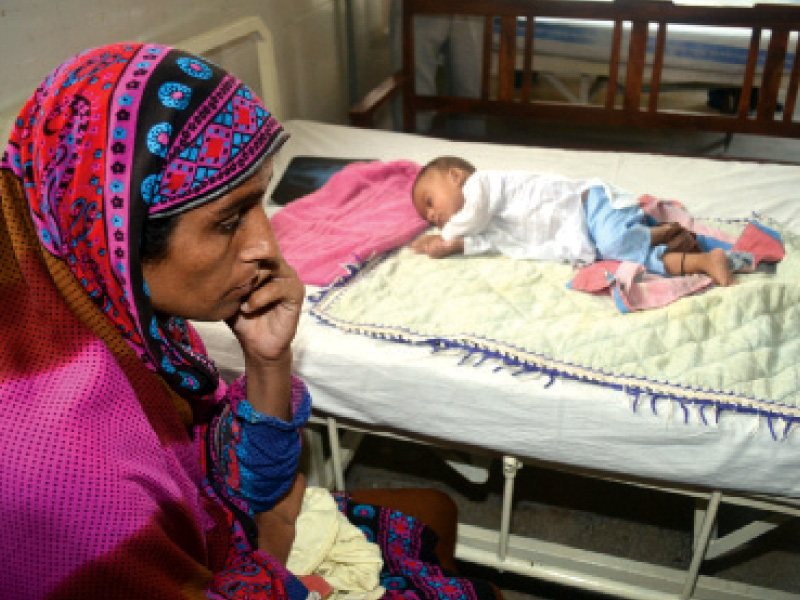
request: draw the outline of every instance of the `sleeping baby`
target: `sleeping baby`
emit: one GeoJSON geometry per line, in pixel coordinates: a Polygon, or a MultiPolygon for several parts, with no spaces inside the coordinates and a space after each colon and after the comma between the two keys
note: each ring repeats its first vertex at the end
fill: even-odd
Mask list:
{"type": "Polygon", "coordinates": [[[707,274],[719,285],[726,286],[734,282],[725,251],[719,247],[704,252],[691,232],[676,223],[654,223],[644,214],[631,194],[597,179],[575,180],[563,176],[522,171],[481,171],[460,157],[442,156],[428,163],[419,173],[412,187],[412,202],[421,217],[441,230],[441,235],[423,235],[412,243],[413,250],[438,259],[454,254],[500,253],[512,258],[566,261],[580,266],[599,260],[632,261],[643,265],[651,272],[664,275],[707,274]]]}

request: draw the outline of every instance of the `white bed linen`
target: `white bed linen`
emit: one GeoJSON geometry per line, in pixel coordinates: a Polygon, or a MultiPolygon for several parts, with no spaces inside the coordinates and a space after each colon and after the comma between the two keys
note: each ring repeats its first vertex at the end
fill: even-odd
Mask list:
{"type": "MultiPolygon", "coordinates": [[[[774,441],[766,424],[753,415],[723,413],[718,423],[704,425],[694,412],[686,424],[681,410],[660,402],[655,416],[647,403],[634,412],[625,392],[560,378],[547,388],[548,379],[527,375],[515,378],[507,371],[494,372],[491,360],[478,367],[459,365],[459,355],[433,354],[426,348],[346,334],[304,315],[294,345],[296,373],[309,385],[316,410],[366,426],[397,431],[444,443],[576,467],[661,481],[746,492],[800,497],[800,432],[793,432],[783,441],[774,441]]],[[[800,167],[702,159],[505,146],[484,143],[448,142],[407,134],[368,130],[293,120],[284,125],[292,136],[275,160],[275,183],[293,155],[306,155],[426,161],[440,154],[458,154],[473,161],[478,168],[528,169],[577,177],[599,176],[630,191],[681,200],[696,216],[733,218],[751,216],[754,211],[779,221],[800,234],[800,167]]],[[[227,375],[241,373],[243,363],[237,343],[224,324],[199,324],[198,328],[214,360],[227,375]]]]}

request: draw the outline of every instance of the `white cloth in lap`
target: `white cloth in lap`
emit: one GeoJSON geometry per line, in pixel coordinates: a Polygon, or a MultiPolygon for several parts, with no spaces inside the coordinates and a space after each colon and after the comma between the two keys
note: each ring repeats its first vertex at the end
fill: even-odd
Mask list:
{"type": "Polygon", "coordinates": [[[313,574],[322,577],[334,590],[328,600],[377,600],[387,591],[380,584],[379,577],[383,562],[380,549],[377,545],[367,540],[363,532],[349,521],[338,509],[335,501],[327,489],[309,486],[305,492],[300,513],[296,522],[296,535],[286,566],[291,572],[300,577],[313,574]]]}

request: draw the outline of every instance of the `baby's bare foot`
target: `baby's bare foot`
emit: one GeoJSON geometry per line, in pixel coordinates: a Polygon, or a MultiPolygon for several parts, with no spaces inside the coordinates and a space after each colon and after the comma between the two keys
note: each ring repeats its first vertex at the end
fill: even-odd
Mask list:
{"type": "Polygon", "coordinates": [[[706,272],[719,286],[727,286],[731,285],[735,282],[727,258],[725,251],[720,248],[715,248],[706,254],[706,272]]]}

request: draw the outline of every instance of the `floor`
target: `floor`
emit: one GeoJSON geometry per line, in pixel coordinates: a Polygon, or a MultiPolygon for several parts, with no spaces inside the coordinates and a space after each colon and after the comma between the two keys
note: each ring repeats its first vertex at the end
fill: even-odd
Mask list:
{"type": "MultiPolygon", "coordinates": [[[[685,570],[691,560],[693,501],[685,497],[596,480],[551,470],[526,466],[518,473],[511,532],[685,570]]],[[[500,520],[503,478],[498,459],[492,462],[486,483],[470,483],[450,468],[433,448],[385,438],[366,437],[346,475],[347,488],[429,486],[447,491],[457,502],[462,522],[498,529],[500,520]]],[[[686,132],[637,133],[559,126],[548,127],[489,121],[486,128],[493,139],[509,143],[532,145],[563,145],[591,148],[606,148],[611,141],[624,150],[679,154],[702,154],[738,158],[800,162],[800,140],[774,140],[742,135],[735,135],[726,146],[723,135],[686,132]]],[[[800,595],[800,523],[795,519],[729,557],[705,563],[701,573],[794,593],[800,595]]],[[[464,563],[460,564],[463,573],[488,578],[500,586],[508,600],[600,599],[600,596],[464,563]]],[[[753,514],[751,510],[727,508],[720,513],[720,529],[723,534],[753,514]]],[[[706,95],[695,92],[690,102],[705,103],[706,95]]],[[[440,122],[439,135],[445,131],[440,122]]]]}

